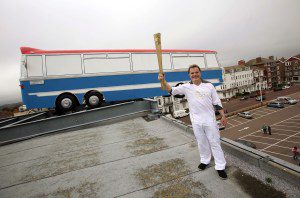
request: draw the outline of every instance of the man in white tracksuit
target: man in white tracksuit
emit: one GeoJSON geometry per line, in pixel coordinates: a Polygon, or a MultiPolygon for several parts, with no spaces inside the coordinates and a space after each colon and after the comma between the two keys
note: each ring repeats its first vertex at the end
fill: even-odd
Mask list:
{"type": "Polygon", "coordinates": [[[215,112],[215,108],[219,111],[222,117],[220,122],[225,126],[227,122],[221,102],[213,85],[210,83],[203,81],[201,77],[201,71],[198,65],[191,65],[188,70],[189,75],[191,79],[191,83],[186,83],[177,87],[172,87],[166,82],[163,74],[159,74],[158,79],[165,84],[167,91],[174,95],[180,94],[184,94],[188,101],[190,113],[190,118],[192,123],[193,129],[198,145],[200,156],[200,164],[198,167],[200,170],[204,170],[210,162],[211,158],[211,155],[213,155],[215,162],[215,168],[222,179],[227,179],[227,175],[225,171],[225,167],[226,163],[222,149],[220,143],[220,135],[218,127],[216,121],[215,112]]]}

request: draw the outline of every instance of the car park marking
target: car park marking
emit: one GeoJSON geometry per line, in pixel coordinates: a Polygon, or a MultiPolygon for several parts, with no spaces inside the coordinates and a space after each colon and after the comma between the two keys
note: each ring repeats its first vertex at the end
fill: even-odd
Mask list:
{"type": "MultiPolygon", "coordinates": [[[[261,141],[248,140],[243,138],[242,140],[249,141],[254,142],[252,143],[257,143],[261,144],[270,145],[269,143],[259,142],[261,141]]],[[[277,145],[275,146],[280,147],[285,149],[289,149],[291,148],[287,147],[277,145]]],[[[262,149],[257,149],[260,150],[262,149]]]]}
{"type": "Polygon", "coordinates": [[[243,136],[237,139],[243,139],[243,138],[251,135],[260,131],[261,130],[257,130],[257,131],[251,133],[243,136]]]}
{"type": "MultiPolygon", "coordinates": [[[[253,115],[253,119],[243,119],[245,121],[232,127],[239,126],[239,130],[235,130],[239,132],[241,137],[236,139],[240,140],[248,141],[256,144],[258,150],[270,155],[277,156],[279,158],[294,164],[296,163],[292,158],[292,154],[291,150],[294,145],[300,145],[300,115],[297,110],[295,116],[295,113],[288,115],[288,111],[297,109],[300,107],[300,103],[298,100],[298,104],[292,105],[284,104],[285,108],[274,108],[263,106],[256,109],[248,110],[253,115]],[[253,120],[255,125],[256,119],[260,119],[263,123],[262,119],[267,119],[270,115],[271,117],[275,116],[280,118],[281,112],[277,112],[286,109],[285,112],[289,118],[281,118],[285,120],[279,120],[274,124],[270,118],[270,125],[272,130],[272,135],[267,134],[263,134],[260,128],[255,131],[247,130],[243,130],[244,127],[250,126],[253,120]],[[251,122],[248,124],[246,123],[251,122]]],[[[232,117],[233,119],[232,123],[238,123],[236,116],[232,116],[228,120],[229,122],[232,117]]],[[[227,131],[235,131],[231,126],[227,131]]],[[[258,125],[256,125],[256,129],[258,129],[258,125]]],[[[242,117],[238,117],[238,118],[242,119],[242,117]]],[[[292,97],[296,99],[298,98],[292,97]]]]}
{"type": "MultiPolygon", "coordinates": [[[[284,125],[284,122],[283,124],[277,125],[275,126],[280,127],[286,127],[284,128],[288,130],[292,130],[292,131],[296,129],[296,130],[300,129],[300,126],[294,126],[288,125],[284,125]]],[[[296,132],[298,132],[297,130],[296,132]]]]}
{"type": "Polygon", "coordinates": [[[237,121],[231,119],[230,122],[230,124],[234,127],[238,124],[234,124],[239,122],[235,122],[237,121]]]}
{"type": "Polygon", "coordinates": [[[290,147],[281,146],[277,145],[273,146],[276,147],[278,147],[286,149],[290,149],[290,147]]]}
{"type": "MultiPolygon", "coordinates": [[[[274,126],[275,125],[279,123],[281,123],[287,120],[289,120],[299,115],[296,115],[292,117],[284,120],[277,123],[273,125],[273,127],[272,126],[273,130],[275,126],[274,126]]],[[[250,135],[258,132],[262,130],[258,130],[256,131],[251,133],[247,135],[241,137],[238,139],[243,138],[250,135]]],[[[252,120],[254,120],[253,118],[252,120]]],[[[294,130],[293,132],[295,132],[294,130]]],[[[270,114],[271,114],[271,113],[270,112],[270,114]]],[[[249,121],[248,120],[248,122],[249,122],[249,121]]],[[[236,126],[237,126],[237,125],[236,124],[236,126]]],[[[280,128],[280,130],[281,130],[281,129],[280,128]]],[[[290,130],[289,129],[289,131],[290,131],[290,130]]]]}
{"type": "MultiPolygon", "coordinates": [[[[272,132],[272,135],[287,136],[291,135],[289,134],[282,134],[275,132],[276,133],[272,132]]],[[[264,132],[260,131],[259,132],[255,132],[258,134],[266,135],[262,133],[264,132]]],[[[255,133],[254,133],[254,134],[255,134],[255,133]]]]}
{"type": "MultiPolygon", "coordinates": [[[[276,128],[275,126],[271,127],[276,130],[278,130],[282,132],[283,131],[292,132],[296,132],[297,134],[298,131],[291,130],[285,129],[276,128]]],[[[289,132],[288,134],[290,134],[289,132]]]]}
{"type": "Polygon", "coordinates": [[[272,135],[287,136],[290,136],[287,134],[283,134],[279,133],[275,132],[277,133],[272,132],[272,135]]]}
{"type": "Polygon", "coordinates": [[[280,124],[275,126],[281,127],[285,127],[298,128],[296,129],[300,128],[299,126],[293,126],[280,124]]]}
{"type": "Polygon", "coordinates": [[[274,109],[269,109],[269,107],[265,107],[267,108],[264,108],[264,110],[274,112],[278,111],[274,109]]]}
{"type": "MultiPolygon", "coordinates": [[[[286,140],[283,142],[294,143],[296,142],[294,141],[290,141],[286,140]]],[[[294,137],[299,137],[297,136],[296,136],[294,137]]],[[[276,144],[276,146],[277,146],[277,145],[276,144]]]]}
{"type": "MultiPolygon", "coordinates": [[[[263,115],[262,116],[250,119],[245,122],[235,125],[234,125],[230,128],[238,126],[242,124],[245,124],[251,121],[261,118],[261,117],[269,115],[274,113],[275,112],[280,111],[284,109],[290,108],[292,106],[288,106],[288,107],[280,109],[281,110],[274,111],[267,114],[263,115]]],[[[299,116],[297,115],[292,117],[291,118],[297,117],[295,116],[299,116]]],[[[231,120],[236,121],[234,119],[230,119],[231,122],[231,120]]],[[[224,130],[226,130],[225,128],[224,130]]]]}
{"type": "Polygon", "coordinates": [[[255,110],[255,112],[266,114],[270,113],[271,112],[266,112],[262,110],[255,110]]]}
{"type": "MultiPolygon", "coordinates": [[[[280,155],[288,157],[292,157],[291,156],[283,154],[270,151],[265,151],[263,152],[267,152],[280,155]]],[[[261,150],[261,149],[260,148],[260,150],[261,150]]]]}
{"type": "Polygon", "coordinates": [[[238,121],[234,119],[231,119],[231,120],[242,124],[243,122],[238,121]]]}
{"type": "Polygon", "coordinates": [[[242,131],[248,129],[250,127],[246,127],[244,128],[237,131],[242,131]]]}
{"type": "MultiPolygon", "coordinates": [[[[238,139],[243,140],[255,143],[264,144],[269,146],[271,144],[269,143],[262,142],[255,140],[251,140],[244,138],[240,138],[238,139]]],[[[283,146],[275,145],[273,146],[280,147],[285,149],[289,149],[291,148],[283,146]]],[[[265,148],[260,148],[262,149],[258,149],[258,150],[262,150],[265,148]]],[[[291,141],[285,141],[283,142],[288,142],[288,143],[291,141]]],[[[293,143],[295,142],[290,142],[293,143]]]]}
{"type": "Polygon", "coordinates": [[[300,124],[300,122],[284,122],[287,123],[296,124],[300,124]]]}
{"type": "MultiPolygon", "coordinates": [[[[275,140],[281,140],[279,139],[270,137],[271,135],[266,136],[264,137],[264,136],[250,135],[251,136],[260,138],[265,138],[275,140]]],[[[266,135],[267,135],[267,134],[266,133],[266,135]]]]}
{"type": "Polygon", "coordinates": [[[277,144],[286,140],[299,134],[300,134],[300,132],[297,133],[286,138],[282,140],[281,140],[278,142],[267,147],[262,150],[264,150],[271,147],[272,146],[277,145],[277,144]]]}
{"type": "Polygon", "coordinates": [[[229,123],[229,121],[226,123],[232,126],[235,126],[233,124],[229,123]]]}
{"type": "MultiPolygon", "coordinates": [[[[262,112],[256,111],[252,111],[249,113],[260,115],[258,116],[262,116],[261,113],[262,112]]],[[[265,113],[264,111],[263,113],[265,113]]],[[[267,111],[266,113],[268,113],[267,111]]]]}
{"type": "Polygon", "coordinates": [[[243,139],[245,138],[238,138],[241,140],[250,141],[254,143],[257,143],[269,145],[268,143],[265,143],[253,140],[243,139]]]}

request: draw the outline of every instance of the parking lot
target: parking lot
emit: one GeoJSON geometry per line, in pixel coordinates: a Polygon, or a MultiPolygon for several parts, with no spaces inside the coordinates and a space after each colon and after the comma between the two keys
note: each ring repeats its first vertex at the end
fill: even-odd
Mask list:
{"type": "MultiPolygon", "coordinates": [[[[279,158],[294,164],[298,165],[299,161],[292,158],[293,157],[292,148],[296,145],[299,149],[300,143],[300,104],[298,103],[294,105],[285,105],[285,108],[280,109],[267,107],[266,106],[249,111],[253,115],[253,119],[248,119],[237,116],[233,116],[228,119],[228,124],[226,127],[226,129],[221,132],[221,136],[234,140],[241,140],[252,143],[257,147],[255,148],[271,155],[279,158]],[[263,133],[261,129],[263,124],[271,126],[271,135],[263,133]]],[[[290,96],[299,100],[300,92],[291,95],[290,96]]]]}

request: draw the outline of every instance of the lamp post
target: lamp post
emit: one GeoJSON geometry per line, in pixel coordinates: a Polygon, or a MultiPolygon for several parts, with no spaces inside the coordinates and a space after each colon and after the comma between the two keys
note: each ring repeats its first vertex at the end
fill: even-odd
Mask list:
{"type": "Polygon", "coordinates": [[[261,105],[261,107],[263,102],[261,101],[263,100],[262,97],[262,90],[261,77],[260,72],[261,72],[259,69],[259,83],[260,87],[259,85],[260,89],[260,97],[261,105]]]}

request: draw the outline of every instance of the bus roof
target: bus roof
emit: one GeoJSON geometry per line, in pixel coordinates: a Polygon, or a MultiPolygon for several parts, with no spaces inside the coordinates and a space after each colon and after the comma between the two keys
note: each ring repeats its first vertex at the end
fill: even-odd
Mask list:
{"type": "MultiPolygon", "coordinates": [[[[119,52],[156,52],[156,50],[152,49],[117,49],[111,50],[113,49],[99,50],[44,50],[28,47],[20,47],[21,53],[24,54],[56,54],[83,53],[96,53],[119,52]]],[[[199,53],[216,53],[216,51],[210,50],[189,50],[169,49],[165,49],[161,51],[164,52],[180,52],[199,53]]]]}

